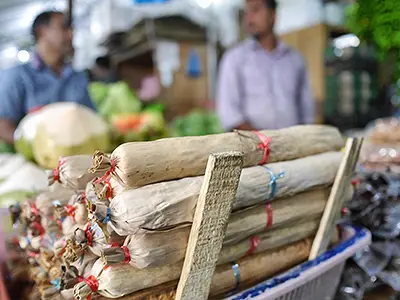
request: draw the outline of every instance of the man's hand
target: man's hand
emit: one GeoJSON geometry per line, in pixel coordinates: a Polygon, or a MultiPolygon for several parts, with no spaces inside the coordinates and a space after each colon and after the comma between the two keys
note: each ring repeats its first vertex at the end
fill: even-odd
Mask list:
{"type": "Polygon", "coordinates": [[[14,143],[14,134],[16,127],[12,122],[6,119],[0,119],[0,139],[7,143],[8,144],[13,145],[14,143]]]}
{"type": "Polygon", "coordinates": [[[252,127],[253,126],[248,123],[244,123],[240,125],[233,129],[248,131],[252,131],[256,130],[256,129],[252,127]]]}

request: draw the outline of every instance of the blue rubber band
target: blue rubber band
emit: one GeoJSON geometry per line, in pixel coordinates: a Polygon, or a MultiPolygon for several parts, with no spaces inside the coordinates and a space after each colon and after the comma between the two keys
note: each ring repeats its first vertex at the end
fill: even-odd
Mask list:
{"type": "Polygon", "coordinates": [[[241,275],[239,267],[239,264],[235,262],[232,262],[232,268],[233,274],[236,280],[236,283],[234,289],[225,296],[229,297],[238,292],[240,284],[241,279],[241,275]]]}
{"type": "Polygon", "coordinates": [[[104,217],[103,223],[106,224],[111,221],[111,210],[108,206],[107,211],[107,213],[105,219],[104,217]]]}
{"type": "Polygon", "coordinates": [[[270,168],[269,168],[265,166],[263,167],[269,172],[270,176],[270,180],[269,184],[271,191],[269,195],[268,200],[270,200],[274,199],[277,193],[278,188],[277,187],[277,180],[282,178],[285,176],[285,172],[280,172],[279,174],[275,175],[270,168]]]}
{"type": "Polygon", "coordinates": [[[51,284],[58,290],[62,289],[61,288],[61,281],[58,277],[58,279],[51,281],[51,284]]]}
{"type": "Polygon", "coordinates": [[[53,206],[61,206],[61,202],[59,200],[55,200],[51,203],[53,203],[53,206]]]}

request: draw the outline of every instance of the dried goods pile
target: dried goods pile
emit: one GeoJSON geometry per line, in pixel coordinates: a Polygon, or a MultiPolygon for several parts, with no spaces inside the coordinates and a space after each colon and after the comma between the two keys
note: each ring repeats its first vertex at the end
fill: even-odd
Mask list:
{"type": "MultiPolygon", "coordinates": [[[[257,282],[300,263],[307,257],[312,237],[315,233],[342,157],[340,151],[344,142],[338,131],[332,127],[318,126],[299,126],[277,131],[239,132],[208,136],[165,139],[152,142],[123,144],[110,155],[97,152],[92,157],[83,155],[62,158],[57,168],[49,174],[49,189],[11,209],[14,221],[22,224],[26,234],[18,243],[26,252],[31,263],[31,270],[43,299],[86,299],[95,293],[110,298],[118,298],[135,293],[150,293],[155,286],[162,285],[158,289],[170,294],[180,275],[194,213],[208,158],[211,153],[236,150],[244,153],[244,165],[236,197],[211,288],[211,294],[217,296],[233,290],[240,283],[240,287],[257,282]],[[240,280],[233,276],[240,271],[240,280]],[[170,288],[161,288],[168,283],[170,288]]],[[[349,200],[352,191],[349,187],[349,200]]]]}

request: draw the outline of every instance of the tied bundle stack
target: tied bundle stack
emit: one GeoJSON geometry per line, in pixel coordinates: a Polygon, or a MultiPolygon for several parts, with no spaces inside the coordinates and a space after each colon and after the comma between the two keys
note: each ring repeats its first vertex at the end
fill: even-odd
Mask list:
{"type": "Polygon", "coordinates": [[[21,224],[22,231],[21,236],[16,242],[16,246],[23,252],[28,259],[30,266],[30,276],[35,282],[37,291],[42,299],[73,299],[73,287],[82,280],[90,275],[94,264],[99,258],[104,248],[109,247],[111,243],[120,247],[125,239],[115,235],[111,230],[105,230],[106,224],[97,224],[89,214],[88,203],[86,195],[86,185],[99,174],[88,172],[92,158],[89,154],[61,158],[58,167],[49,173],[49,185],[48,189],[25,201],[10,207],[10,211],[14,225],[21,224]]]}
{"type": "MultiPolygon", "coordinates": [[[[211,288],[211,296],[224,295],[271,276],[305,260],[308,256],[312,239],[315,234],[342,157],[340,150],[345,144],[337,129],[326,126],[308,125],[273,131],[249,132],[238,131],[231,133],[198,137],[164,139],[153,142],[122,144],[110,156],[99,152],[94,154],[91,172],[100,175],[87,185],[86,192],[90,218],[97,224],[104,235],[113,233],[126,238],[122,246],[103,247],[100,257],[93,267],[90,275],[74,286],[73,293],[75,299],[86,299],[96,292],[107,298],[117,298],[138,293],[138,299],[146,295],[147,299],[152,299],[154,290],[160,291],[168,299],[173,299],[176,282],[180,276],[195,208],[203,181],[209,154],[230,151],[238,151],[244,153],[244,166],[222,248],[211,288]]],[[[349,200],[352,192],[350,186],[348,193],[349,200]]]]}

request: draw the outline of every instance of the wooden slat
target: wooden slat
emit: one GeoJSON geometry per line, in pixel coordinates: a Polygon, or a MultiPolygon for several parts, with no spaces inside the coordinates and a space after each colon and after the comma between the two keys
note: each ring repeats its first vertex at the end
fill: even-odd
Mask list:
{"type": "Polygon", "coordinates": [[[319,255],[326,251],[331,237],[337,221],[340,217],[340,212],[344,204],[345,198],[345,193],[348,186],[350,185],[352,176],[358,159],[363,140],[356,138],[348,139],[346,144],[344,157],[339,167],[338,172],[333,185],[330,196],[326,205],[320,224],[318,231],[313,243],[309,258],[311,261],[319,255]]]}
{"type": "Polygon", "coordinates": [[[243,164],[243,154],[238,152],[225,153],[210,155],[203,183],[198,200],[190,235],[181,277],[177,289],[176,300],[204,300],[208,299],[209,292],[211,283],[225,234],[226,228],[239,182],[241,171],[243,164]]]}

